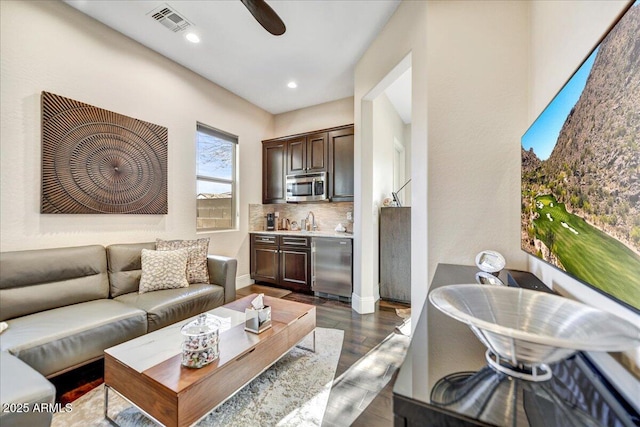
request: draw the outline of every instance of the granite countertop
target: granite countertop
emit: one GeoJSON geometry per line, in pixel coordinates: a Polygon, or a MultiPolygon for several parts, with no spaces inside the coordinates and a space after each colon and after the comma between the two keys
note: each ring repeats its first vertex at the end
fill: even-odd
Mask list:
{"type": "Polygon", "coordinates": [[[349,232],[324,231],[297,231],[285,230],[271,231],[253,230],[249,232],[252,234],[269,234],[289,236],[327,237],[334,238],[348,238],[353,239],[353,234],[349,232]]]}

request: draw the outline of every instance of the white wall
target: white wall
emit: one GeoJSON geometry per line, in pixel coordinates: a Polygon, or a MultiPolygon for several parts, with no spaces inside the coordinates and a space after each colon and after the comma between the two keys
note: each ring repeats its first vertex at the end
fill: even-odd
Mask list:
{"type": "MultiPolygon", "coordinates": [[[[411,123],[404,125],[404,133],[405,155],[405,180],[409,180],[412,176],[411,161],[412,156],[411,151],[412,142],[411,141],[411,123]]],[[[403,202],[403,206],[411,206],[411,198],[412,184],[410,181],[406,186],[404,190],[402,190],[401,198],[403,202]]]]}
{"type": "Polygon", "coordinates": [[[571,76],[630,1],[624,0],[593,0],[587,1],[557,0],[552,2],[541,0],[531,1],[531,51],[529,121],[533,122],[571,76]]]}
{"type": "MultiPolygon", "coordinates": [[[[356,65],[354,101],[355,109],[355,177],[356,191],[354,203],[354,236],[354,284],[353,307],[358,312],[370,312],[375,309],[377,264],[375,260],[377,213],[373,190],[374,162],[373,145],[373,106],[371,100],[364,100],[393,69],[409,55],[412,69],[412,126],[411,130],[412,152],[412,239],[411,243],[412,257],[412,313],[417,316],[426,297],[428,284],[427,259],[427,107],[427,73],[426,30],[428,2],[403,1],[390,20],[356,65]]],[[[413,323],[417,324],[417,317],[413,323]]]]}
{"type": "Polygon", "coordinates": [[[435,1],[429,3],[428,40],[429,83],[428,87],[429,193],[429,265],[432,273],[437,263],[444,262],[473,265],[477,253],[484,249],[495,249],[504,255],[510,268],[523,269],[526,265],[526,257],[520,250],[520,138],[527,127],[528,21],[528,4],[524,2],[484,1],[465,2],[435,1]]]}
{"type": "Polygon", "coordinates": [[[195,238],[195,128],[198,121],[239,136],[240,176],[240,231],[201,234],[211,237],[210,252],[236,257],[239,261],[239,275],[249,274],[248,204],[261,202],[261,170],[261,140],[274,135],[274,120],[272,115],[58,1],[1,1],[1,128],[0,249],[4,251],[88,244],[151,241],[157,238],[195,238]],[[169,215],[40,215],[39,210],[41,185],[40,94],[43,90],[166,127],[169,135],[168,170],[169,215]]]}
{"type": "MultiPolygon", "coordinates": [[[[595,46],[628,3],[627,1],[569,1],[536,1],[531,4],[531,62],[529,112],[529,123],[533,122],[595,46]]],[[[636,324],[640,324],[640,316],[634,313],[532,256],[528,256],[529,269],[546,284],[561,293],[601,309],[607,310],[636,324]]],[[[640,383],[631,381],[633,377],[624,371],[618,371],[611,362],[603,359],[600,361],[618,385],[632,390],[630,394],[635,394],[635,401],[640,393],[640,383]]],[[[628,362],[635,371],[640,373],[640,348],[627,353],[628,362]]]]}
{"type": "MultiPolygon", "coordinates": [[[[405,125],[387,96],[383,93],[373,101],[373,177],[372,189],[374,206],[376,207],[376,218],[379,218],[380,207],[384,199],[391,196],[394,186],[394,138],[404,145],[404,136],[405,125]]],[[[373,252],[373,283],[379,286],[379,245],[374,245],[373,252]]],[[[372,238],[375,242],[379,242],[379,228],[374,226],[372,238]]],[[[378,291],[374,290],[374,294],[378,291]]]]}
{"type": "Polygon", "coordinates": [[[355,292],[365,300],[372,295],[374,241],[370,238],[377,223],[366,215],[374,209],[374,195],[369,181],[373,175],[373,155],[367,151],[372,138],[369,105],[360,101],[410,51],[412,56],[412,231],[412,305],[418,314],[425,300],[429,281],[438,263],[454,263],[473,264],[476,252],[489,247],[504,254],[510,268],[525,268],[526,258],[519,248],[520,149],[519,140],[527,125],[528,4],[524,2],[483,1],[469,2],[430,1],[426,2],[403,2],[385,28],[357,64],[355,78],[356,174],[361,180],[355,203],[356,221],[360,220],[360,230],[356,227],[356,235],[361,237],[361,247],[356,246],[356,269],[355,292]]]}
{"type": "Polygon", "coordinates": [[[273,137],[285,136],[344,125],[350,124],[354,123],[354,110],[353,97],[348,97],[342,99],[275,115],[275,125],[273,137]]]}
{"type": "Polygon", "coordinates": [[[384,198],[391,197],[391,192],[395,190],[393,178],[394,174],[394,139],[404,146],[405,131],[405,125],[390,101],[387,96],[383,93],[376,98],[373,102],[373,122],[374,172],[373,193],[374,203],[381,205],[384,198]]]}

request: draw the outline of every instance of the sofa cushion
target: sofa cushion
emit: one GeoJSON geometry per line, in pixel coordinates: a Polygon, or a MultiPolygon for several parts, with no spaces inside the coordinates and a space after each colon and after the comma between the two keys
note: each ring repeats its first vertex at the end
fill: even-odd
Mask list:
{"type": "Polygon", "coordinates": [[[147,312],[148,333],[178,321],[186,319],[224,304],[224,290],[221,286],[205,284],[194,284],[186,288],[163,290],[141,294],[135,292],[116,297],[115,300],[140,309],[147,312]]]}
{"type": "Polygon", "coordinates": [[[0,352],[0,401],[2,408],[0,415],[0,425],[17,427],[46,426],[50,425],[52,418],[53,411],[42,411],[38,408],[47,407],[55,402],[55,387],[39,373],[19,359],[7,352],[0,352]],[[10,404],[17,405],[13,409],[10,404]]]}
{"type": "Polygon", "coordinates": [[[52,376],[66,369],[101,357],[105,349],[144,334],[147,330],[146,313],[140,309],[112,300],[102,299],[45,311],[9,320],[9,327],[2,335],[0,342],[0,350],[9,352],[19,358],[45,376],[52,376]]]}
{"type": "Polygon", "coordinates": [[[207,266],[207,258],[208,254],[209,238],[202,238],[195,240],[172,240],[168,241],[160,239],[156,239],[156,250],[162,251],[180,249],[185,248],[189,250],[189,255],[186,272],[188,282],[191,284],[196,283],[209,283],[209,274],[207,266]]]}
{"type": "Polygon", "coordinates": [[[189,255],[189,251],[187,248],[168,251],[158,251],[142,249],[142,271],[139,288],[139,294],[166,289],[182,288],[190,286],[186,276],[186,268],[189,255]]]}
{"type": "Polygon", "coordinates": [[[105,250],[101,245],[5,252],[0,253],[0,320],[5,320],[64,306],[108,297],[109,288],[105,250]]]}
{"type": "Polygon", "coordinates": [[[121,295],[133,292],[138,292],[141,275],[141,253],[142,249],[155,250],[155,242],[149,242],[147,243],[119,244],[110,245],[106,249],[107,253],[110,294],[112,298],[121,295]]]}

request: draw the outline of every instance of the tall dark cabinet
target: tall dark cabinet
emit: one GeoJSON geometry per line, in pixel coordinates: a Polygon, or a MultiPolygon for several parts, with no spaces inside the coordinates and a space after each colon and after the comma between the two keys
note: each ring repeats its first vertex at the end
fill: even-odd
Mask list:
{"type": "Polygon", "coordinates": [[[380,213],[379,232],[380,248],[379,252],[380,258],[380,298],[404,302],[411,302],[411,207],[382,207],[380,213]]]}

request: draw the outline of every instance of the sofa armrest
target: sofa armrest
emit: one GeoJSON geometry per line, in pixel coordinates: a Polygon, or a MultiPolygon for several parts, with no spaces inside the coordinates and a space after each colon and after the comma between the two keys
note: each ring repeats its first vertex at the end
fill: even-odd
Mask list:
{"type": "Polygon", "coordinates": [[[212,284],[223,286],[224,290],[225,304],[234,301],[236,298],[236,285],[237,259],[215,255],[209,255],[207,260],[210,282],[212,284]]]}
{"type": "Polygon", "coordinates": [[[36,410],[36,408],[49,408],[54,405],[56,392],[55,387],[45,377],[21,360],[7,352],[0,352],[0,402],[2,406],[2,412],[0,412],[0,426],[23,426],[27,427],[36,426],[47,426],[51,424],[53,412],[49,410],[36,410]]]}

